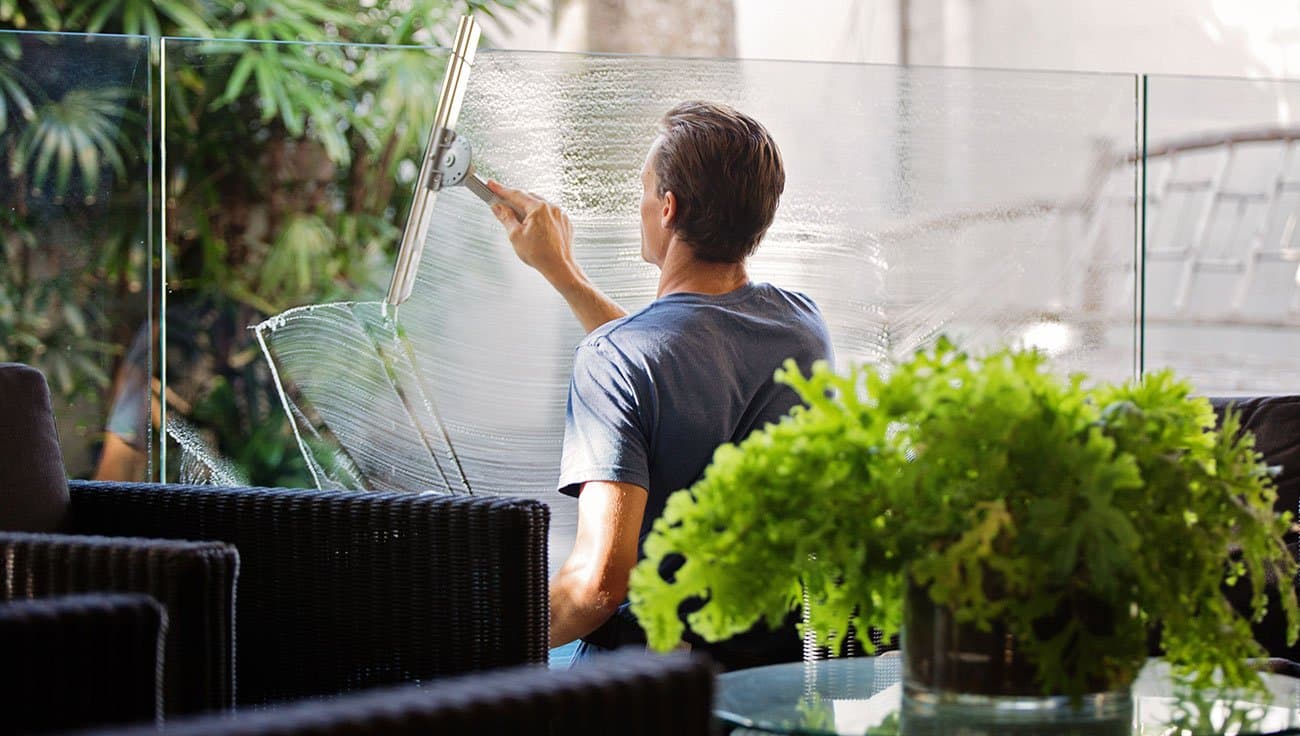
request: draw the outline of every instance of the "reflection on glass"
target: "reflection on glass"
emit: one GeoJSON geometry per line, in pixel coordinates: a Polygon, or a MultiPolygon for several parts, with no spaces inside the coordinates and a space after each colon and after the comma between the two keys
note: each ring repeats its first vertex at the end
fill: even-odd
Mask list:
{"type": "Polygon", "coordinates": [[[1202,393],[1213,395],[1294,393],[1300,381],[1300,251],[1295,225],[1300,214],[1300,127],[1293,120],[1300,101],[1300,82],[1155,76],[1147,77],[1145,279],[1145,369],[1172,367],[1187,375],[1202,393]]]}
{"type": "Polygon", "coordinates": [[[54,397],[64,463],[70,476],[131,480],[144,479],[148,471],[152,425],[152,336],[149,262],[150,96],[147,40],[142,37],[0,32],[0,240],[4,265],[0,270],[0,360],[33,364],[45,373],[54,397]]]}
{"type": "Polygon", "coordinates": [[[1086,707],[1071,708],[1066,697],[1046,709],[1005,708],[994,702],[960,702],[924,703],[909,698],[900,686],[896,654],[874,656],[768,666],[720,675],[715,708],[725,723],[781,734],[847,734],[877,736],[923,736],[958,733],[970,736],[1059,736],[1118,736],[1122,734],[1240,734],[1292,733],[1300,724],[1300,680],[1262,672],[1258,691],[1195,690],[1179,680],[1162,660],[1149,660],[1128,694],[1116,700],[1088,700],[1086,707]]]}

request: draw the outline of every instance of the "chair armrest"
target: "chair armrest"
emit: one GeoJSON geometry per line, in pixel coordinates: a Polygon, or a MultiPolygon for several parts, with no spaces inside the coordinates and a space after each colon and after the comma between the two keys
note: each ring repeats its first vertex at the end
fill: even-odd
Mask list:
{"type": "Polygon", "coordinates": [[[164,702],[167,714],[231,708],[234,701],[234,597],[239,555],[232,546],[218,542],[190,542],[156,539],[0,532],[0,568],[5,585],[0,587],[0,600],[48,597],[72,593],[123,592],[147,594],[162,604],[170,621],[165,639],[164,666],[164,702]]]}
{"type": "Polygon", "coordinates": [[[163,637],[167,619],[161,606],[149,596],[138,594],[88,594],[29,600],[0,604],[0,653],[0,713],[4,713],[4,730],[22,733],[157,721],[161,718],[163,637]]]}
{"type": "MultiPolygon", "coordinates": [[[[593,658],[568,671],[550,671],[536,665],[465,676],[417,687],[407,686],[347,695],[326,701],[302,702],[225,718],[204,717],[167,722],[167,733],[172,736],[331,736],[338,734],[381,733],[396,736],[438,733],[545,734],[585,735],[608,734],[637,734],[641,736],[705,736],[712,733],[713,670],[707,660],[680,654],[658,656],[627,650],[593,658]]],[[[150,729],[111,732],[117,736],[148,736],[150,729]]]]}
{"type": "Polygon", "coordinates": [[[237,643],[239,703],[253,704],[312,695],[327,695],[395,682],[415,681],[495,667],[544,661],[547,653],[547,506],[534,500],[421,493],[353,492],[74,481],[70,485],[73,522],[80,531],[226,541],[238,547],[241,559],[237,643]]]}

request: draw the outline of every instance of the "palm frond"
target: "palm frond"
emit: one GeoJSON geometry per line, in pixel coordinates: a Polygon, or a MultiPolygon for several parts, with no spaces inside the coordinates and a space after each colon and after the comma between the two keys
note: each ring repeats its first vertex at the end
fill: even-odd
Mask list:
{"type": "Polygon", "coordinates": [[[15,114],[25,121],[31,121],[35,115],[35,110],[29,94],[25,88],[29,82],[26,77],[16,65],[10,62],[0,63],[0,133],[4,133],[7,128],[10,115],[15,114]]]}
{"type": "Polygon", "coordinates": [[[208,37],[213,35],[210,23],[205,17],[204,8],[188,0],[79,0],[71,5],[66,22],[69,27],[78,28],[91,33],[99,32],[107,26],[128,34],[145,35],[157,38],[163,35],[165,21],[170,20],[173,27],[167,29],[169,33],[189,36],[208,37]],[[114,26],[113,21],[121,25],[114,26]]]}
{"type": "Polygon", "coordinates": [[[49,180],[53,166],[54,192],[57,197],[66,193],[73,173],[80,173],[86,197],[93,197],[98,189],[101,169],[107,163],[119,177],[125,176],[125,163],[120,149],[126,146],[120,135],[123,102],[129,91],[118,88],[103,88],[94,90],[76,89],[68,91],[62,99],[43,104],[35,109],[34,119],[18,138],[15,156],[11,162],[11,174],[17,176],[29,173],[32,186],[41,190],[49,180]]]}

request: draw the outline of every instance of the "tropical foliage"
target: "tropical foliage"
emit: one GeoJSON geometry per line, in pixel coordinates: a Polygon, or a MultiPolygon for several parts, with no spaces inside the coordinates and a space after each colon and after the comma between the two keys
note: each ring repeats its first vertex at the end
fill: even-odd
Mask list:
{"type": "Polygon", "coordinates": [[[416,47],[446,43],[459,15],[471,11],[490,25],[496,13],[528,10],[528,0],[420,0],[342,4],[316,0],[0,0],[0,29],[144,34],[156,39],[147,46],[126,40],[0,34],[0,149],[6,185],[0,189],[0,240],[8,267],[0,273],[0,358],[42,365],[63,397],[107,401],[113,365],[147,316],[140,304],[150,276],[166,277],[169,386],[200,429],[207,423],[223,455],[242,459],[253,483],[305,483],[300,458],[287,451],[287,426],[246,327],[288,307],[316,300],[373,295],[387,271],[409,201],[408,182],[438,99],[442,56],[416,47]],[[150,139],[158,144],[151,157],[166,182],[162,262],[149,255],[150,139]],[[143,71],[114,76],[110,68],[132,70],[135,56],[164,67],[163,97],[151,111],[143,71]],[[163,34],[194,40],[156,42],[163,34]],[[409,45],[405,50],[360,44],[409,45]]]}
{"type": "MultiPolygon", "coordinates": [[[[841,376],[821,363],[805,378],[791,362],[780,375],[808,404],[738,444],[720,447],[699,483],[672,496],[644,545],[645,559],[633,570],[631,604],[656,649],[674,647],[684,630],[678,607],[690,598],[706,600],[685,622],[708,641],[745,631],[762,618],[774,626],[809,593],[811,625],[821,642],[834,645],[850,627],[898,632],[909,578],[960,620],[985,627],[994,619],[1006,621],[1049,692],[1082,693],[1089,682],[1128,683],[1145,660],[1148,629],[1161,621],[1163,646],[1175,668],[1206,683],[1217,667],[1230,685],[1259,684],[1243,658],[1263,653],[1220,588],[1241,578],[1294,580],[1297,565],[1281,541],[1290,521],[1274,514],[1275,489],[1248,436],[1231,414],[1216,433],[1212,408],[1166,371],[1121,385],[1085,387],[1082,375],[1063,380],[1050,372],[1041,353],[1004,350],[975,358],[944,341],[891,368],[853,367],[841,376]],[[660,575],[660,563],[675,553],[687,558],[669,581],[660,575]]],[[[1293,641],[1300,621],[1293,586],[1283,585],[1282,598],[1293,641]]],[[[1254,587],[1254,611],[1264,615],[1264,585],[1254,587]]]]}

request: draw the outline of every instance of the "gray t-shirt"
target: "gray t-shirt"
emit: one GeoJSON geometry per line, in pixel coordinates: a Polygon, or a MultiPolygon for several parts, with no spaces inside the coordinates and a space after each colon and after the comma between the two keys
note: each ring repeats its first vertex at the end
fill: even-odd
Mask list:
{"type": "Polygon", "coordinates": [[[718,445],[742,440],[754,429],[779,420],[800,400],[791,388],[774,381],[774,371],[792,357],[806,374],[815,360],[833,358],[827,327],[816,304],[807,296],[763,283],[751,283],[723,295],[676,293],[663,296],[640,311],[597,328],[577,347],[569,392],[559,491],[576,496],[584,481],[617,481],[637,484],[649,490],[641,533],[643,539],[671,493],[690,486],[700,477],[718,445]]]}

